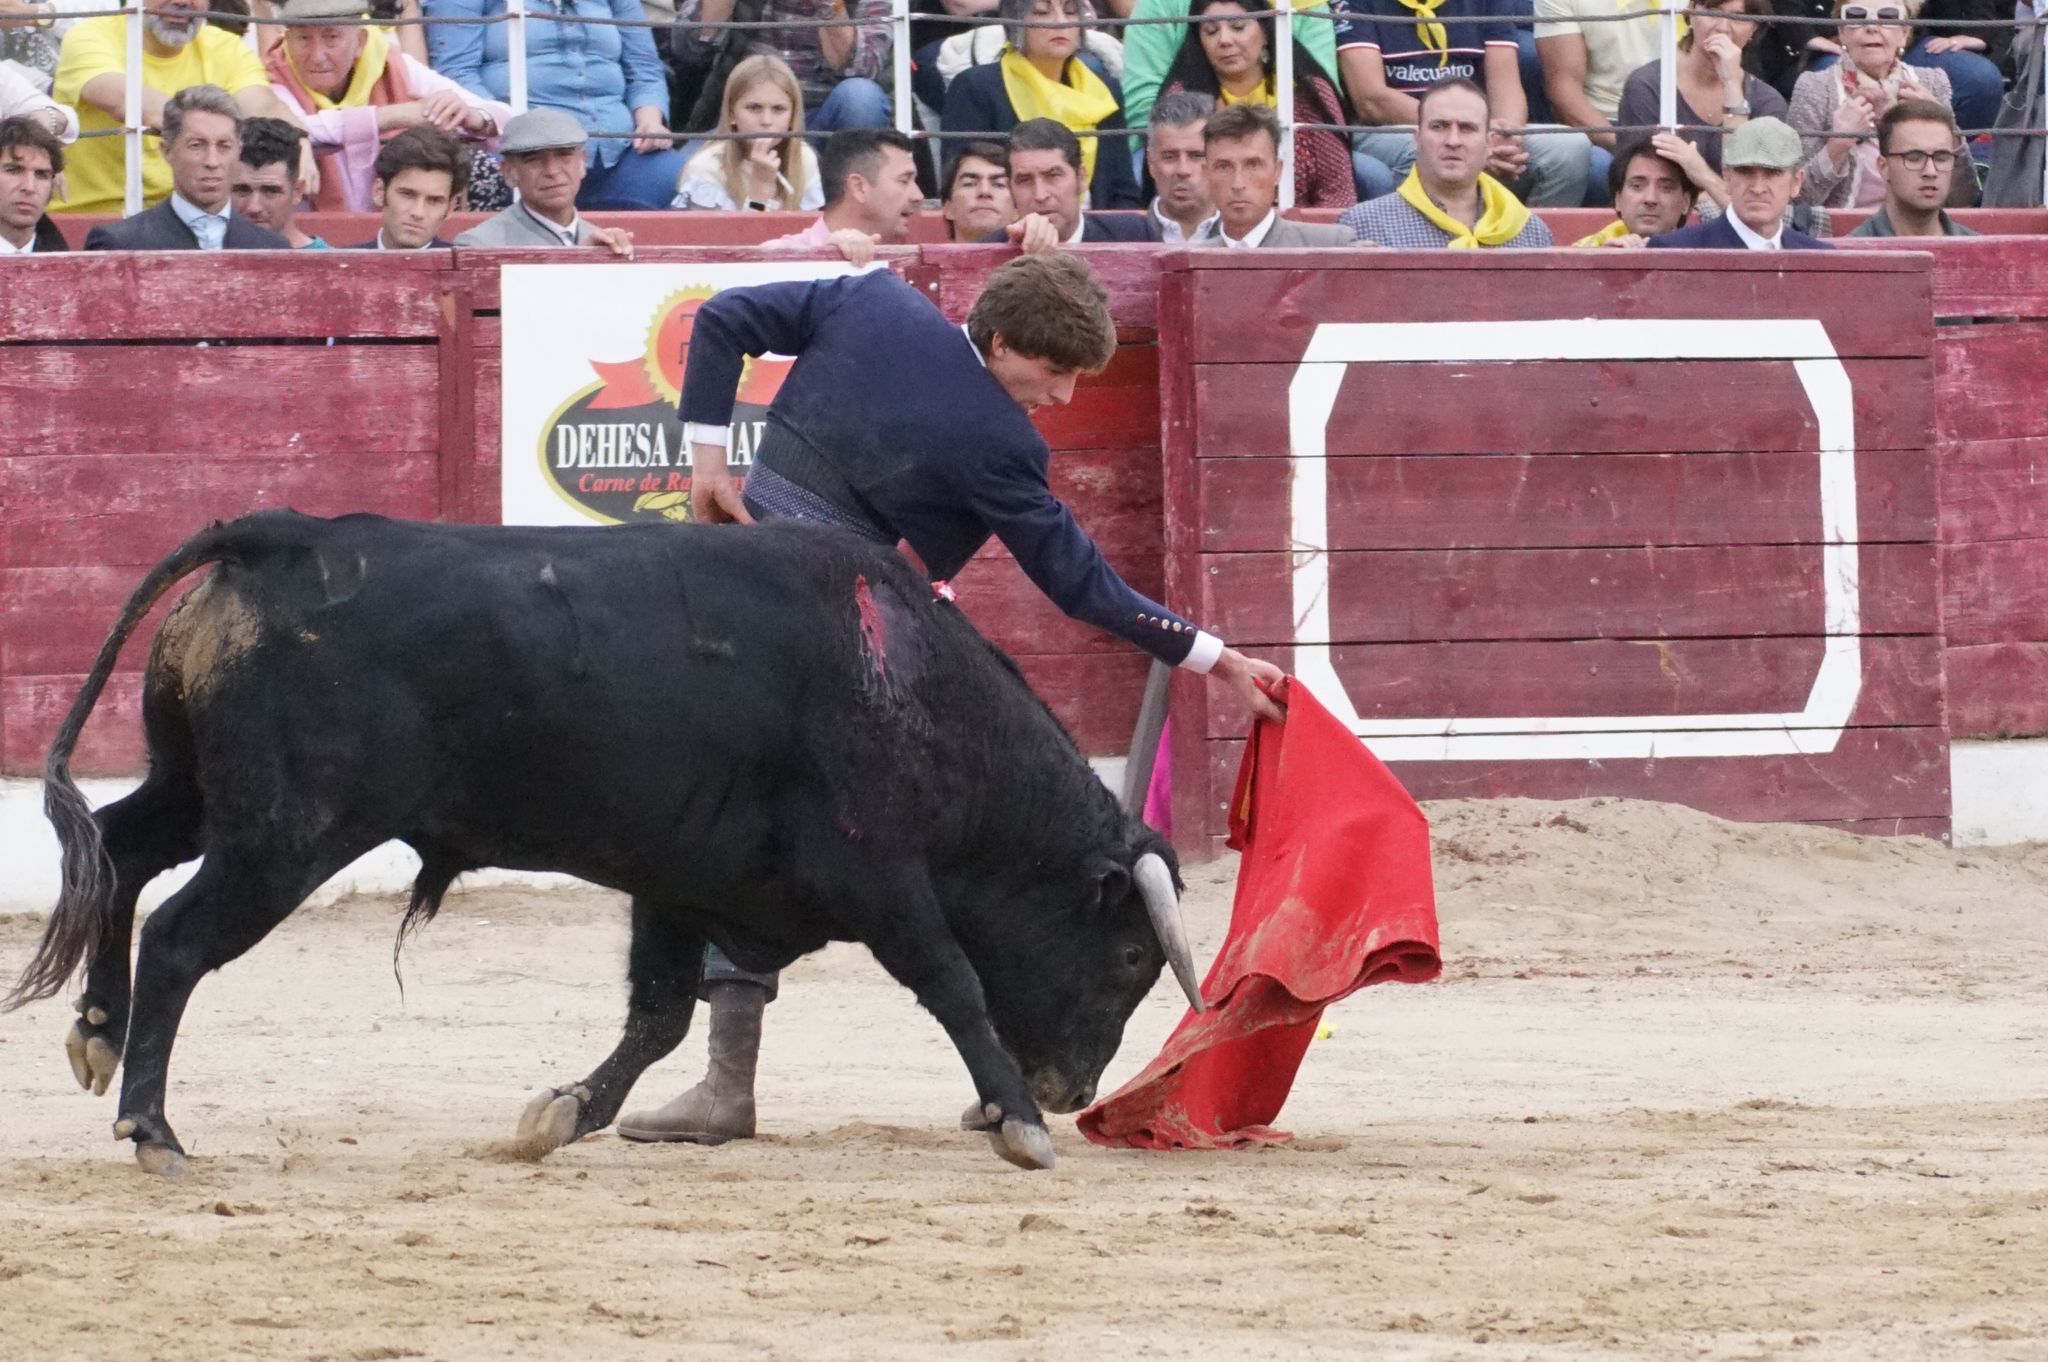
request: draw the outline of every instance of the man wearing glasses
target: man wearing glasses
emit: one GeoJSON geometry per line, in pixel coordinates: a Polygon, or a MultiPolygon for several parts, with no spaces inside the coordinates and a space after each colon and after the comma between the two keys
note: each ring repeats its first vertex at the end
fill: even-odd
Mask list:
{"type": "Polygon", "coordinates": [[[1849,235],[1856,237],[1923,237],[1979,235],[1973,230],[1954,221],[1944,210],[1957,163],[1959,138],[1949,110],[1932,101],[1904,100],[1890,108],[1878,123],[1878,167],[1885,183],[1885,202],[1849,235]]]}

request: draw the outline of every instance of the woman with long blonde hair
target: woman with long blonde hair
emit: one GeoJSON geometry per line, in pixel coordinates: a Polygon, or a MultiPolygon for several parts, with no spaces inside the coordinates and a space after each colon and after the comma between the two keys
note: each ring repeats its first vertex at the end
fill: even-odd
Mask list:
{"type": "Polygon", "coordinates": [[[815,156],[803,137],[804,119],[801,91],[792,69],[776,55],[757,54],[737,63],[726,82],[718,131],[749,135],[711,142],[690,158],[680,178],[674,208],[728,211],[815,211],[823,206],[823,194],[815,156]]]}

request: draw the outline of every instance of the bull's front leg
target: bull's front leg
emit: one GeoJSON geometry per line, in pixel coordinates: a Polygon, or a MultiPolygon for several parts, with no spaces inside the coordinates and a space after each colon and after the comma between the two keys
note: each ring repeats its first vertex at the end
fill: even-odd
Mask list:
{"type": "Polygon", "coordinates": [[[969,1070],[980,1102],[978,1121],[971,1109],[963,1126],[986,1131],[992,1148],[1003,1159],[1026,1170],[1054,1168],[1055,1154],[1043,1118],[1020,1067],[999,1040],[991,1022],[978,975],[951,932],[936,901],[919,874],[917,886],[896,896],[867,922],[864,940],[879,963],[940,1022],[969,1070]]]}
{"type": "Polygon", "coordinates": [[[680,926],[676,911],[636,896],[632,901],[629,958],[629,1010],[621,1039],[604,1061],[580,1082],[561,1088],[544,1089],[530,1100],[520,1118],[515,1139],[521,1150],[535,1158],[613,1123],[640,1074],[679,1046],[688,1030],[702,977],[705,938],[693,928],[680,926]]]}

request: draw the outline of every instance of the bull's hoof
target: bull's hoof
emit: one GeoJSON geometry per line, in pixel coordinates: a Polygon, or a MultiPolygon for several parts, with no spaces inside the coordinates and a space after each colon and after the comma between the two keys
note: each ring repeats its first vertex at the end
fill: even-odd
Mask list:
{"type": "Polygon", "coordinates": [[[107,1037],[105,1029],[108,1019],[107,1011],[80,998],[75,1005],[80,1015],[65,1035],[65,1050],[74,1076],[81,1087],[99,1095],[104,1095],[119,1067],[120,1051],[107,1037]]]}
{"type": "Polygon", "coordinates": [[[136,1146],[135,1157],[140,1167],[146,1172],[173,1181],[183,1179],[189,1170],[188,1160],[182,1152],[170,1146],[157,1143],[141,1143],[136,1146]]]}
{"type": "Polygon", "coordinates": [[[121,1054],[97,1031],[88,1030],[86,1021],[82,1019],[73,1023],[65,1038],[65,1051],[78,1085],[96,1095],[105,1095],[118,1069],[121,1054]]]}
{"type": "Polygon", "coordinates": [[[1012,1164],[1027,1171],[1050,1170],[1055,1167],[1056,1159],[1050,1135],[1042,1124],[1012,1117],[987,1132],[991,1147],[997,1155],[1012,1164]]]}
{"type": "Polygon", "coordinates": [[[971,1104],[963,1114],[961,1124],[963,1129],[985,1131],[994,1152],[1006,1161],[1026,1170],[1051,1170],[1057,1161],[1049,1134],[1041,1121],[1005,1115],[998,1103],[971,1104]]]}
{"type": "Polygon", "coordinates": [[[574,1140],[582,1105],[590,1100],[590,1092],[579,1085],[566,1090],[544,1089],[529,1101],[521,1114],[515,1134],[515,1146],[528,1157],[537,1158],[574,1140]]]}

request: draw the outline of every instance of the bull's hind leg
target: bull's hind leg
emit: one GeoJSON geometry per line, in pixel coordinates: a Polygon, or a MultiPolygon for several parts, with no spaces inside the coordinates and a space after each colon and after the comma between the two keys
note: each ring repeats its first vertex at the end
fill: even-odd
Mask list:
{"type": "Polygon", "coordinates": [[[676,1049],[687,1033],[702,977],[705,940],[694,931],[679,928],[673,910],[636,897],[632,903],[628,1014],[622,1038],[608,1057],[578,1084],[541,1090],[529,1103],[518,1121],[517,1139],[523,1150],[536,1157],[611,1124],[643,1071],[676,1049]]]}
{"type": "Polygon", "coordinates": [[[148,1171],[175,1178],[185,1172],[185,1152],[167,1122],[164,1110],[170,1057],[182,1015],[199,978],[241,956],[288,916],[312,890],[354,857],[318,859],[302,852],[268,853],[260,857],[210,850],[192,880],[145,920],[137,962],[126,1061],[115,1136],[135,1141],[137,1161],[148,1171]]]}
{"type": "Polygon", "coordinates": [[[130,956],[134,910],[141,891],[157,875],[199,855],[200,794],[184,774],[167,774],[156,768],[134,792],[94,813],[115,880],[107,928],[88,962],[84,990],[75,1003],[79,1016],[65,1036],[65,1049],[77,1081],[95,1094],[104,1094],[118,1069],[128,1030],[131,997],[130,956]]]}

